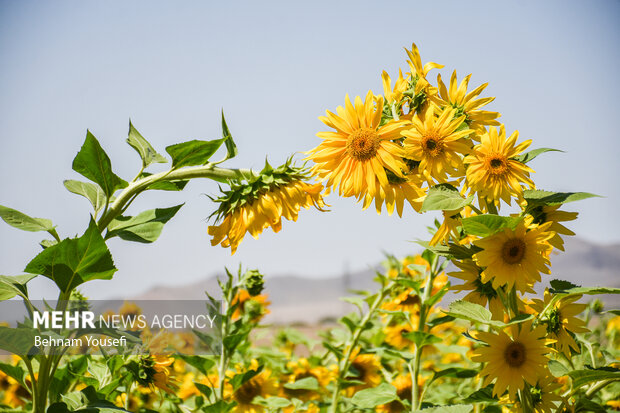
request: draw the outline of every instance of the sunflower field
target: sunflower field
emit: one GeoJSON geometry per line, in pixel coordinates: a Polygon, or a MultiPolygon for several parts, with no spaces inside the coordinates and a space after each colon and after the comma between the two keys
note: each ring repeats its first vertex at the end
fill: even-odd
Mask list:
{"type": "MultiPolygon", "coordinates": [[[[444,66],[433,62],[423,64],[416,44],[406,50],[408,72],[391,77],[382,72],[383,94],[343,99],[345,104],[319,118],[326,125],[317,146],[305,152],[303,160],[288,159],[278,166],[266,165],[261,171],[222,167],[239,152],[222,113],[222,139],[208,141],[194,140],[166,147],[167,157],[158,153],[130,122],[127,142],[142,160],[135,178],[126,180],[113,173],[111,162],[96,137],[89,132],[71,166],[88,181],[65,180],[66,189],[91,201],[90,223],[81,235],[63,238],[50,219],[33,217],[1,205],[0,216],[7,224],[23,231],[46,233],[41,252],[26,265],[23,275],[0,276],[0,300],[20,303],[28,312],[24,319],[0,327],[0,412],[68,413],[73,412],[206,412],[294,412],[323,413],[354,412],[502,413],[603,412],[620,410],[620,310],[604,308],[595,295],[620,294],[620,289],[578,285],[552,277],[552,254],[563,253],[565,238],[575,234],[564,225],[578,217],[563,205],[596,196],[586,192],[555,192],[535,187],[533,161],[553,148],[530,149],[531,140],[520,140],[518,132],[498,121],[501,114],[483,109],[494,97],[481,97],[487,84],[470,88],[470,74],[459,81],[455,70],[447,85],[439,74],[434,84],[430,72],[444,66]],[[357,309],[311,337],[291,328],[264,327],[262,319],[269,310],[268,287],[260,271],[239,269],[218,280],[221,291],[206,292],[205,307],[218,310],[213,335],[145,331],[131,335],[140,345],[116,341],[110,351],[94,345],[72,350],[38,342],[33,338],[84,337],[88,335],[119,337],[122,332],[67,324],[41,327],[42,312],[55,310],[68,319],[69,309],[83,315],[91,305],[79,288],[91,280],[111,280],[117,270],[106,242],[115,237],[131,242],[153,243],[182,205],[127,214],[134,200],[147,191],[181,191],[191,179],[213,179],[224,186],[212,199],[214,206],[207,231],[213,245],[237,251],[247,233],[256,238],[269,227],[279,233],[283,219],[296,222],[302,208],[328,212],[327,196],[354,197],[363,207],[403,218],[410,214],[442,210],[443,222],[435,222],[428,240],[419,242],[420,253],[404,257],[387,256],[373,291],[357,291],[345,300],[357,309]],[[58,301],[41,304],[29,298],[27,283],[36,277],[48,277],[58,287],[58,301]],[[157,173],[146,172],[157,163],[169,163],[169,168],[157,173]],[[460,299],[447,303],[442,301],[449,291],[459,292],[460,299]],[[208,355],[195,350],[200,346],[213,350],[208,355]],[[213,160],[214,154],[224,152],[222,159],[213,160]]],[[[141,306],[127,303],[109,314],[138,318],[143,312],[141,306]]]]}

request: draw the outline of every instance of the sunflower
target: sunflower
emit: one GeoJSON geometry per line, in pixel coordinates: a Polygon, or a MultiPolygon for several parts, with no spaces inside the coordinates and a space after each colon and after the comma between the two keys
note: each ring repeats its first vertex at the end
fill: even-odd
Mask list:
{"type": "Polygon", "coordinates": [[[484,132],[484,125],[500,126],[500,123],[495,119],[501,116],[498,112],[494,112],[478,110],[483,106],[493,101],[494,97],[475,99],[486,87],[488,83],[483,84],[467,94],[467,89],[471,74],[465,77],[457,87],[457,76],[455,70],[451,76],[449,90],[443,82],[440,73],[437,76],[439,96],[433,96],[433,100],[439,107],[451,107],[457,110],[457,116],[466,115],[465,121],[470,127],[478,132],[484,132]]]}
{"type": "Polygon", "coordinates": [[[431,69],[442,69],[445,66],[432,62],[428,62],[423,67],[419,51],[415,43],[412,43],[411,50],[405,49],[406,52],[409,58],[408,62],[411,72],[411,78],[410,85],[411,93],[410,113],[424,109],[428,106],[427,103],[433,96],[437,94],[437,89],[430,84],[426,78],[431,69]]]}
{"type": "Polygon", "coordinates": [[[457,176],[463,174],[463,162],[459,154],[467,154],[470,148],[465,138],[473,131],[469,129],[458,129],[465,119],[464,115],[455,119],[456,109],[450,109],[444,110],[437,119],[435,115],[436,107],[432,104],[423,116],[415,115],[412,120],[412,127],[401,132],[405,139],[403,143],[406,158],[419,162],[419,171],[431,186],[434,180],[440,183],[448,182],[448,175],[457,176]]]}
{"type": "Polygon", "coordinates": [[[493,320],[503,320],[503,306],[502,301],[493,287],[491,281],[483,283],[480,274],[481,270],[472,260],[467,260],[461,262],[454,260],[452,263],[462,271],[449,273],[448,275],[466,281],[461,285],[457,285],[450,287],[451,290],[458,291],[470,291],[463,299],[463,300],[478,304],[484,307],[488,304],[493,320]]]}
{"type": "Polygon", "coordinates": [[[395,348],[400,350],[412,348],[414,347],[414,342],[409,339],[404,337],[404,334],[410,333],[413,331],[412,327],[408,324],[396,324],[384,327],[385,341],[386,343],[395,348]]]}
{"type": "Polygon", "coordinates": [[[239,289],[237,295],[233,298],[231,306],[236,306],[232,316],[233,319],[237,319],[246,316],[253,322],[257,322],[265,315],[270,313],[268,306],[271,302],[267,300],[267,295],[260,294],[262,295],[251,296],[247,290],[243,289],[239,289]]]}
{"type": "Polygon", "coordinates": [[[487,332],[478,332],[476,338],[488,344],[475,350],[471,358],[475,362],[486,363],[480,374],[486,376],[483,382],[483,386],[487,386],[495,379],[493,395],[501,396],[507,389],[511,399],[515,400],[515,393],[524,388],[526,382],[535,387],[539,378],[545,375],[548,360],[545,354],[551,351],[542,338],[546,335],[545,328],[539,325],[534,330],[530,321],[510,327],[510,335],[501,330],[498,334],[487,332]]]}
{"type": "Polygon", "coordinates": [[[421,181],[417,176],[408,174],[403,178],[398,177],[388,171],[388,185],[384,187],[377,182],[376,186],[378,189],[373,199],[368,193],[364,198],[363,209],[368,208],[374,200],[377,213],[380,215],[384,201],[388,215],[392,215],[395,207],[399,217],[402,217],[405,201],[406,200],[415,211],[419,212],[424,199],[425,192],[421,187],[421,181]]]}
{"type": "MultiPolygon", "coordinates": [[[[230,384],[227,385],[225,393],[226,398],[236,402],[238,404],[230,411],[233,413],[261,413],[265,411],[264,407],[253,403],[253,400],[258,396],[265,397],[274,396],[277,392],[277,385],[269,370],[264,369],[235,390],[233,390],[230,384]]],[[[252,360],[249,370],[258,371],[258,364],[257,360],[252,360]]]]}
{"type": "Polygon", "coordinates": [[[389,403],[377,406],[377,412],[384,413],[399,413],[404,412],[407,410],[402,401],[407,400],[411,404],[412,396],[412,382],[411,375],[407,374],[397,376],[391,383],[396,389],[397,399],[389,403]]]}
{"type": "Polygon", "coordinates": [[[399,294],[393,299],[383,304],[382,307],[383,309],[391,311],[399,311],[408,312],[413,315],[418,315],[420,311],[420,307],[421,301],[420,297],[411,289],[407,289],[399,294]]]}
{"type": "Polygon", "coordinates": [[[547,371],[544,375],[540,377],[535,385],[531,389],[532,400],[534,411],[536,413],[553,413],[557,411],[558,405],[562,400],[562,397],[555,393],[562,385],[556,381],[556,379],[547,371]]]}
{"type": "Polygon", "coordinates": [[[585,321],[576,317],[585,310],[587,306],[586,304],[575,304],[574,302],[580,299],[582,295],[569,296],[559,300],[544,314],[540,314],[549,305],[553,297],[546,289],[544,295],[544,300],[534,299],[530,307],[534,310],[544,317],[544,322],[547,327],[547,332],[550,338],[556,340],[554,344],[558,351],[564,353],[567,357],[571,357],[571,349],[578,353],[580,352],[579,346],[572,337],[571,333],[581,333],[588,332],[585,321]]]}
{"type": "Polygon", "coordinates": [[[465,158],[463,163],[467,164],[466,177],[466,184],[473,192],[477,192],[483,208],[489,202],[499,206],[500,199],[510,205],[512,196],[521,198],[523,192],[522,183],[533,189],[535,184],[529,177],[529,173],[534,171],[529,167],[513,158],[520,154],[532,143],[530,139],[515,146],[518,136],[517,130],[507,139],[504,125],[500,125],[499,132],[492,126],[488,132],[481,135],[481,143],[473,148],[472,153],[465,158]]]}
{"type": "Polygon", "coordinates": [[[318,384],[318,390],[298,389],[290,389],[282,386],[282,396],[289,399],[296,398],[303,401],[316,400],[320,398],[322,393],[326,388],[329,383],[334,377],[328,369],[322,366],[311,366],[309,362],[306,358],[301,358],[296,361],[289,361],[286,366],[290,373],[280,382],[289,383],[293,383],[302,379],[311,377],[316,379],[318,384]]]}
{"type": "Polygon", "coordinates": [[[293,167],[288,162],[274,170],[269,164],[258,174],[245,183],[238,182],[231,184],[231,190],[224,192],[223,196],[214,201],[221,203],[218,209],[213,215],[220,224],[208,227],[208,234],[212,236],[211,245],[221,244],[223,248],[230,247],[232,255],[248,231],[256,240],[263,230],[270,227],[277,233],[281,230],[283,217],[292,221],[296,221],[301,207],[308,209],[313,206],[319,210],[324,211],[325,204],[321,193],[323,189],[322,183],[310,184],[305,182],[306,174],[303,169],[293,167]]]}
{"type": "Polygon", "coordinates": [[[559,222],[576,220],[578,212],[572,212],[560,211],[559,209],[562,205],[549,206],[545,205],[543,206],[538,206],[529,211],[530,215],[529,219],[533,225],[539,225],[548,222],[552,222],[552,223],[549,229],[556,234],[548,241],[552,246],[564,252],[564,241],[559,234],[571,236],[576,234],[564,226],[559,222]]]}
{"type": "Polygon", "coordinates": [[[346,96],[345,107],[337,107],[337,115],[329,111],[326,112],[327,116],[318,118],[328,126],[334,128],[335,132],[320,132],[316,135],[323,140],[317,147],[309,151],[306,159],[315,162],[310,172],[327,181],[326,186],[330,190],[338,185],[340,195],[346,197],[355,196],[360,200],[367,194],[374,198],[377,192],[377,184],[387,187],[389,185],[386,169],[399,177],[403,177],[402,171],[407,169],[402,159],[403,153],[401,146],[392,141],[400,137],[400,132],[405,125],[405,121],[392,121],[380,127],[383,102],[383,98],[379,97],[375,108],[373,94],[369,91],[364,102],[357,96],[354,106],[346,96]]]}
{"type": "Polygon", "coordinates": [[[346,377],[347,380],[356,381],[361,383],[346,388],[347,397],[350,397],[357,392],[364,389],[378,386],[382,382],[381,368],[381,364],[377,356],[373,354],[360,354],[358,349],[351,354],[351,361],[349,367],[349,371],[346,377]]]}
{"type": "Polygon", "coordinates": [[[465,244],[474,239],[470,236],[463,236],[461,229],[461,219],[472,215],[472,209],[468,206],[454,210],[445,210],[441,212],[444,218],[442,223],[437,230],[429,243],[432,247],[440,242],[446,246],[451,238],[456,244],[465,244]]]}
{"type": "MultiPolygon", "coordinates": [[[[394,85],[394,87],[392,90],[390,75],[385,71],[382,72],[382,79],[383,87],[384,91],[385,103],[390,106],[399,104],[403,98],[403,94],[407,88],[407,80],[403,76],[402,70],[399,69],[399,75],[394,85]]],[[[402,108],[400,108],[402,114],[402,108]]]]}
{"type": "Polygon", "coordinates": [[[514,230],[507,228],[495,234],[473,242],[475,246],[484,249],[472,256],[477,265],[484,268],[481,277],[482,284],[492,281],[492,288],[497,289],[505,284],[508,291],[514,287],[522,293],[531,291],[531,286],[537,281],[541,280],[540,273],[550,274],[548,254],[552,247],[548,242],[554,233],[547,231],[551,223],[544,224],[534,229],[527,231],[524,222],[520,221],[514,230]]]}

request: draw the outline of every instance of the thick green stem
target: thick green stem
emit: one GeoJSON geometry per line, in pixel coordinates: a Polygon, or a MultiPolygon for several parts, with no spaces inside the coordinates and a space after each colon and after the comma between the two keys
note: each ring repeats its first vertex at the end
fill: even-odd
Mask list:
{"type": "Polygon", "coordinates": [[[196,178],[204,178],[220,180],[225,179],[237,179],[246,178],[253,173],[249,170],[217,168],[211,164],[208,164],[203,166],[187,167],[175,170],[171,170],[151,175],[137,180],[128,185],[109,206],[100,219],[98,223],[99,230],[102,231],[108,226],[110,222],[120,214],[126,203],[130,201],[133,196],[145,190],[151,185],[157,182],[185,180],[196,178]]]}

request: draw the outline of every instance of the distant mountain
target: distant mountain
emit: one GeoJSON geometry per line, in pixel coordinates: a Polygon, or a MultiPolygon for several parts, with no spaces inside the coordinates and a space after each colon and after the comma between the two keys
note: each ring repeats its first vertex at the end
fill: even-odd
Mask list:
{"type": "MultiPolygon", "coordinates": [[[[352,310],[352,306],[339,298],[352,294],[348,291],[376,289],[377,285],[372,280],[375,275],[375,267],[363,271],[326,278],[307,278],[297,275],[266,276],[266,291],[271,302],[269,315],[265,320],[272,323],[290,323],[294,322],[315,323],[323,320],[337,317],[352,310]]],[[[557,278],[569,281],[582,286],[597,286],[620,287],[620,244],[608,245],[599,245],[569,236],[566,240],[566,252],[552,255],[552,276],[544,276],[540,290],[547,286],[550,280],[557,278]]],[[[183,286],[157,286],[140,295],[128,298],[135,300],[146,300],[205,299],[205,290],[215,297],[219,296],[219,288],[215,275],[198,282],[183,286]]],[[[605,301],[607,307],[620,308],[620,296],[598,296],[605,301]]],[[[443,302],[454,300],[457,296],[449,293],[443,302]]]]}

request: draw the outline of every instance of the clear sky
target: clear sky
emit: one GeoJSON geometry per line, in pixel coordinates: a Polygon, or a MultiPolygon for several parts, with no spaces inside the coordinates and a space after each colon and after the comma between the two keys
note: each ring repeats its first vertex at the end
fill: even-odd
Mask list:
{"type": "MultiPolygon", "coordinates": [[[[603,244],[620,241],[617,213],[620,141],[618,131],[620,1],[419,2],[323,1],[304,2],[108,1],[0,1],[0,203],[37,217],[51,218],[64,238],[83,232],[89,219],[89,202],[64,190],[63,179],[83,179],[70,168],[89,128],[111,157],[115,172],[126,179],[134,176],[140,164],[137,154],[125,142],[129,119],[162,154],[167,145],[191,139],[212,139],[220,137],[219,117],[222,106],[241,153],[228,166],[261,168],[266,155],[276,165],[295,152],[308,150],[320,142],[315,133],[326,129],[316,117],[344,103],[344,94],[363,95],[370,89],[381,92],[381,70],[396,74],[399,67],[406,68],[404,48],[416,41],[423,59],[447,65],[441,72],[445,80],[455,68],[461,77],[472,72],[471,86],[489,82],[484,96],[497,96],[490,109],[500,111],[508,132],[518,129],[522,139],[534,138],[533,147],[555,147],[567,152],[546,154],[532,163],[538,188],[561,191],[590,191],[606,196],[566,207],[580,212],[580,220],[570,225],[582,238],[603,244]]],[[[85,291],[93,298],[140,292],[155,284],[185,284],[240,263],[261,269],[270,276],[291,273],[319,277],[364,268],[381,260],[383,250],[402,255],[416,250],[411,240],[427,237],[425,228],[435,216],[410,213],[401,219],[362,210],[353,200],[329,196],[332,212],[302,211],[298,223],[285,222],[279,235],[266,230],[258,242],[247,236],[234,256],[226,249],[210,246],[205,219],[215,207],[203,193],[215,194],[218,186],[205,180],[193,182],[181,194],[161,193],[149,195],[132,206],[131,212],[186,203],[155,244],[145,245],[115,240],[109,243],[119,270],[112,282],[93,282],[85,291]]],[[[39,250],[40,234],[22,232],[1,223],[0,228],[0,274],[18,275],[39,250]]],[[[33,294],[51,296],[51,282],[34,280],[33,294]]]]}

